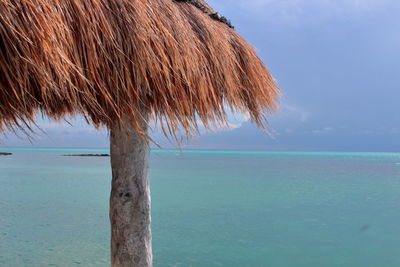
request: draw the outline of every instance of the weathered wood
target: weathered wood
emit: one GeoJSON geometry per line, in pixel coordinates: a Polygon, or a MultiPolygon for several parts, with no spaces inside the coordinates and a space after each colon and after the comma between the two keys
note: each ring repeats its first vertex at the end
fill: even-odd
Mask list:
{"type": "Polygon", "coordinates": [[[152,266],[151,221],[150,206],[151,202],[150,197],[150,190],[148,166],[149,150],[149,143],[137,133],[128,122],[122,127],[115,126],[111,131],[111,149],[112,181],[112,190],[110,200],[110,218],[112,231],[111,244],[112,267],[147,267],[152,266]]]}

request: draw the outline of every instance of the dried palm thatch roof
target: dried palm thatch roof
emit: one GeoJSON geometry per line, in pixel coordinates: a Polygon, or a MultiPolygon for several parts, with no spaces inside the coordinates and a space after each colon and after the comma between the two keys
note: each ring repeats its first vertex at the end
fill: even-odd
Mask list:
{"type": "Polygon", "coordinates": [[[278,97],[278,88],[272,77],[256,54],[254,49],[234,30],[230,22],[210,8],[204,1],[197,0],[30,0],[0,0],[0,129],[17,126],[33,121],[39,112],[54,119],[60,119],[67,115],[83,114],[88,120],[97,126],[105,125],[109,127],[127,117],[136,129],[140,130],[140,120],[144,109],[155,119],[167,122],[166,133],[173,133],[181,127],[190,133],[196,130],[199,121],[206,123],[225,120],[227,107],[248,112],[253,121],[262,127],[266,112],[274,108],[278,97]]]}

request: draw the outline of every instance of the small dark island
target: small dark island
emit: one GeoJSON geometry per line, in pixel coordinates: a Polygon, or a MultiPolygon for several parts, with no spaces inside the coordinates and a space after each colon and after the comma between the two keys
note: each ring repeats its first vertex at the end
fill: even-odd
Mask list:
{"type": "Polygon", "coordinates": [[[0,152],[0,156],[7,156],[12,155],[12,153],[2,152],[0,152]]]}
{"type": "Polygon", "coordinates": [[[108,157],[111,155],[107,154],[65,154],[67,155],[63,155],[61,156],[74,157],[108,157]]]}

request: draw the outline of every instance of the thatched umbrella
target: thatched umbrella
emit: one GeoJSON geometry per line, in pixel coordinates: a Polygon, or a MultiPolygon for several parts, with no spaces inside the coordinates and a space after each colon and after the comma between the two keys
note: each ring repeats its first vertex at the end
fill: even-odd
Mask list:
{"type": "Polygon", "coordinates": [[[112,228],[112,266],[152,266],[150,219],[150,200],[148,171],[149,137],[147,133],[149,120],[156,120],[162,123],[165,135],[173,136],[177,130],[183,129],[189,134],[195,132],[199,123],[226,122],[226,109],[230,108],[249,113],[252,120],[263,128],[266,112],[274,108],[277,101],[278,89],[273,79],[250,45],[235,31],[229,21],[217,13],[201,0],[0,0],[0,129],[22,127],[34,122],[36,114],[41,113],[56,120],[68,115],[81,114],[97,127],[107,126],[111,133],[112,191],[110,201],[110,217],[112,228]]]}

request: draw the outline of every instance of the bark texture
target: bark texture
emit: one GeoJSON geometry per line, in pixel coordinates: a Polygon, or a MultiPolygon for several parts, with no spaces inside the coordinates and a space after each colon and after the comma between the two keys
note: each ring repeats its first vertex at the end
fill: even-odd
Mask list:
{"type": "Polygon", "coordinates": [[[112,178],[112,188],[110,200],[110,218],[112,230],[111,247],[112,267],[147,267],[152,266],[151,224],[149,171],[148,170],[149,146],[148,142],[137,133],[128,122],[122,127],[115,126],[111,131],[111,152],[112,178]]]}

